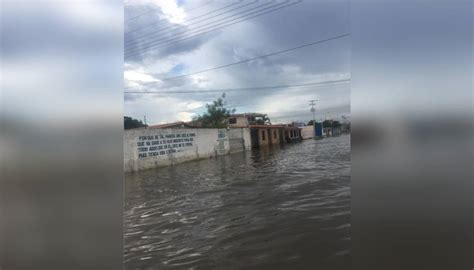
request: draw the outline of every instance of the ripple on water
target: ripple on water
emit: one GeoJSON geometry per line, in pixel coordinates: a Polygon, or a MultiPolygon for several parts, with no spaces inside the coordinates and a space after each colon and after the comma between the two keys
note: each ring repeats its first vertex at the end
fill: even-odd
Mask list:
{"type": "Polygon", "coordinates": [[[218,158],[185,163],[171,167],[157,169],[126,176],[126,200],[124,214],[124,260],[126,269],[178,269],[185,268],[208,269],[250,268],[255,269],[298,268],[303,265],[312,265],[314,269],[344,269],[349,266],[350,228],[350,136],[342,136],[316,141],[310,140],[299,143],[223,156],[218,158]]]}

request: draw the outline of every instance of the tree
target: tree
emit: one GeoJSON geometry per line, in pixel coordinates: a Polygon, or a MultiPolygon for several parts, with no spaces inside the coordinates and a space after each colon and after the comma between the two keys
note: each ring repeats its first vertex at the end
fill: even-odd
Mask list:
{"type": "Polygon", "coordinates": [[[255,118],[255,124],[260,125],[271,125],[270,119],[269,118],[267,114],[264,114],[260,116],[255,118]]]}
{"type": "Polygon", "coordinates": [[[131,118],[133,117],[124,116],[124,128],[126,129],[130,129],[143,127],[147,127],[147,125],[142,123],[142,121],[135,119],[131,118]]]}
{"type": "Polygon", "coordinates": [[[328,127],[335,128],[341,127],[341,123],[339,121],[327,120],[326,120],[323,122],[323,126],[326,128],[330,128],[328,127]]]}
{"type": "Polygon", "coordinates": [[[225,93],[223,93],[221,97],[220,97],[211,104],[206,104],[207,112],[194,118],[193,121],[195,123],[199,123],[200,126],[207,128],[223,128],[227,127],[227,123],[228,119],[235,111],[235,109],[230,109],[226,108],[225,93]]]}

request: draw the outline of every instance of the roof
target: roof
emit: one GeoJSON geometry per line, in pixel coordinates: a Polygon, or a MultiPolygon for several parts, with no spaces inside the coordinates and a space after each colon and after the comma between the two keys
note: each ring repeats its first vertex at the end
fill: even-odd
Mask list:
{"type": "Polygon", "coordinates": [[[241,117],[256,116],[263,116],[266,114],[258,113],[241,113],[239,114],[234,114],[230,116],[233,117],[241,117]]]}
{"type": "Polygon", "coordinates": [[[294,129],[298,129],[298,127],[289,126],[281,124],[276,124],[274,125],[249,125],[249,128],[277,128],[294,129]]]}
{"type": "Polygon", "coordinates": [[[178,121],[178,122],[169,123],[154,125],[148,126],[148,128],[156,129],[165,128],[183,127],[195,127],[187,123],[182,121],[178,121]]]}

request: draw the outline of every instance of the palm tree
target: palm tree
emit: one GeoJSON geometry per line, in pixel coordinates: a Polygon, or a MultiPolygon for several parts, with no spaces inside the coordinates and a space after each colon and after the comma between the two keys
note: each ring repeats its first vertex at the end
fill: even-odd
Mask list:
{"type": "Polygon", "coordinates": [[[259,125],[271,125],[270,119],[269,118],[267,114],[263,114],[258,116],[258,119],[255,120],[255,123],[259,125]]]}

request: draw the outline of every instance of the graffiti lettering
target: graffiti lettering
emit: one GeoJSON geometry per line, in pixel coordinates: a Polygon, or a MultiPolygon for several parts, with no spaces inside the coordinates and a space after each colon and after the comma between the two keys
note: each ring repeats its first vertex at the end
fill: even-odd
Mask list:
{"type": "Polygon", "coordinates": [[[139,136],[137,142],[138,158],[154,157],[183,151],[182,148],[191,147],[193,146],[193,142],[196,135],[195,133],[179,133],[175,134],[172,134],[148,136],[139,136]]]}

